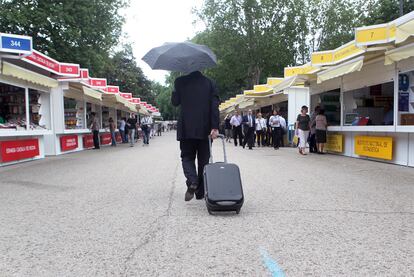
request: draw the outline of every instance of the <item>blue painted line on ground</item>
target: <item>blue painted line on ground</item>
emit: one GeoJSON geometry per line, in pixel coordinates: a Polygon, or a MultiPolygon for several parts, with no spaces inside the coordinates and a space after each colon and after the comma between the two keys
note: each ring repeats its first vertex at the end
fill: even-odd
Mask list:
{"type": "Polygon", "coordinates": [[[271,258],[267,251],[265,249],[261,248],[260,247],[260,252],[262,256],[263,261],[265,265],[271,274],[272,277],[284,277],[286,276],[284,272],[275,260],[271,258]]]}

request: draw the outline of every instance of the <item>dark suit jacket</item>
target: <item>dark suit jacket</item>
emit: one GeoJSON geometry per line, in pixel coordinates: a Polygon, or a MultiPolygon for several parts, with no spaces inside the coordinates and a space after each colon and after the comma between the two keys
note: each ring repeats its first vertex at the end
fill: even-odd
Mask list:
{"type": "MultiPolygon", "coordinates": [[[[242,122],[246,128],[250,127],[248,125],[248,115],[246,115],[242,117],[242,122]]],[[[254,115],[252,115],[252,128],[255,128],[256,126],[256,124],[255,119],[256,119],[254,115]]]]}
{"type": "Polygon", "coordinates": [[[206,77],[201,72],[197,71],[191,73],[188,75],[180,77],[175,80],[174,89],[172,96],[171,101],[174,106],[181,106],[180,115],[177,126],[177,140],[194,139],[207,139],[212,129],[219,129],[219,111],[218,107],[220,101],[215,83],[206,77]]]}

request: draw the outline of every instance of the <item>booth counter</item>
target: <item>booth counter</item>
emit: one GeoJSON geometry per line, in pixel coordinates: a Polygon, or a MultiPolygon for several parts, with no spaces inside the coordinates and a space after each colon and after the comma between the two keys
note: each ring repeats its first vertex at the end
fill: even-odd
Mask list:
{"type": "Polygon", "coordinates": [[[47,72],[38,73],[13,64],[15,61],[0,58],[0,162],[0,166],[26,161],[39,159],[45,157],[45,136],[52,133],[51,102],[51,90],[58,85],[57,81],[47,76],[47,72]]]}
{"type": "Polygon", "coordinates": [[[346,74],[318,84],[314,81],[310,86],[312,110],[317,104],[325,109],[328,122],[328,150],[334,153],[342,154],[346,156],[384,161],[401,165],[414,166],[414,57],[409,58],[402,61],[386,65],[384,55],[379,55],[379,57],[371,60],[365,60],[362,68],[358,71],[346,74]]]}

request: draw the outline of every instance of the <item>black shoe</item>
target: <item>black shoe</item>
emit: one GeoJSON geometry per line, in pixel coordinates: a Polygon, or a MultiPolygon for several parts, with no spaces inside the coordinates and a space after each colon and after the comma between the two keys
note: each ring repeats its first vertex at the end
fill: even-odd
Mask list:
{"type": "Polygon", "coordinates": [[[193,199],[195,191],[196,191],[198,186],[195,184],[191,184],[193,185],[188,186],[187,190],[185,194],[185,201],[191,201],[189,200],[193,199]]]}

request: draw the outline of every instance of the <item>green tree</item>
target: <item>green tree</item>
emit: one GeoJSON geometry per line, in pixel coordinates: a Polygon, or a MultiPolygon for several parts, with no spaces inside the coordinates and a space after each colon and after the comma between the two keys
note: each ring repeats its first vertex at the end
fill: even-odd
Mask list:
{"type": "MultiPolygon", "coordinates": [[[[389,22],[399,17],[400,17],[399,6],[399,0],[370,0],[368,3],[368,11],[367,16],[365,20],[365,25],[371,25],[384,23],[389,22]]],[[[403,0],[404,14],[414,11],[414,0],[403,0]]]]}
{"type": "Polygon", "coordinates": [[[136,97],[140,97],[142,101],[146,101],[153,104],[156,96],[153,87],[153,83],[147,79],[143,72],[136,62],[136,58],[134,57],[131,45],[127,44],[122,47],[122,50],[117,52],[110,58],[108,63],[102,76],[107,78],[109,83],[120,87],[121,91],[132,93],[136,97]]]}
{"type": "Polygon", "coordinates": [[[90,1],[68,0],[61,1],[49,0],[0,0],[0,31],[2,32],[26,35],[33,37],[34,48],[62,62],[78,63],[83,67],[89,68],[93,76],[100,76],[105,70],[111,49],[117,44],[121,35],[124,19],[119,13],[120,9],[127,6],[129,0],[96,0],[90,1]]]}

